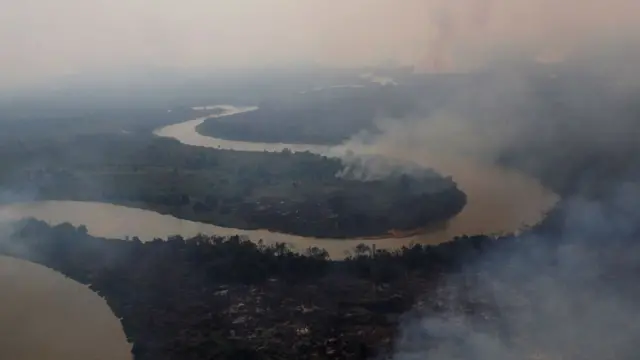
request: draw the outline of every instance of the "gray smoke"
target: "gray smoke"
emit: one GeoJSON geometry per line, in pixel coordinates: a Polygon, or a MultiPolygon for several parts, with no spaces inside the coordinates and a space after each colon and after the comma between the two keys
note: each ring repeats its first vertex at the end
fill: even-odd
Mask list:
{"type": "Polygon", "coordinates": [[[364,181],[370,181],[379,180],[390,177],[398,177],[404,175],[420,178],[435,178],[439,175],[432,170],[410,161],[403,161],[389,158],[377,155],[357,154],[350,152],[340,158],[345,166],[336,176],[348,179],[354,179],[364,181]]]}
{"type": "MultiPolygon", "coordinates": [[[[640,263],[640,253],[634,240],[638,238],[640,191],[639,183],[640,165],[638,139],[640,132],[640,81],[639,42],[622,33],[617,41],[603,36],[577,43],[556,61],[532,61],[516,57],[493,57],[489,65],[472,80],[462,78],[443,104],[419,107],[408,119],[387,119],[373,147],[381,154],[403,159],[420,159],[438,169],[451,169],[449,173],[464,173],[464,163],[455,160],[471,156],[486,162],[499,162],[509,157],[509,165],[539,177],[562,192],[567,183],[576,187],[562,202],[565,213],[557,239],[535,234],[517,241],[527,251],[491,253],[459,274],[448,276],[439,286],[438,294],[425,294],[425,300],[404,317],[395,346],[394,360],[432,359],[437,360],[467,359],[482,360],[550,359],[637,359],[636,341],[640,338],[640,294],[633,278],[640,263]],[[550,247],[557,240],[563,245],[550,247]]],[[[425,104],[433,92],[434,87],[425,92],[425,104]]],[[[534,31],[537,39],[544,40],[545,35],[534,31]]],[[[547,34],[550,44],[556,40],[547,34]]]]}
{"type": "Polygon", "coordinates": [[[620,188],[607,204],[582,200],[571,201],[568,205],[570,215],[564,224],[562,245],[552,250],[544,246],[548,239],[531,238],[525,251],[514,254],[498,252],[490,255],[461,274],[453,275],[444,280],[436,295],[430,294],[430,303],[421,303],[415,311],[409,314],[401,327],[401,334],[397,340],[394,360],[432,359],[436,360],[469,359],[488,360],[527,359],[637,359],[636,343],[640,336],[640,307],[637,302],[640,291],[636,285],[635,276],[640,260],[640,252],[632,237],[640,212],[636,210],[640,193],[637,183],[620,188]],[[604,242],[607,246],[595,247],[588,245],[590,241],[604,242]]]}

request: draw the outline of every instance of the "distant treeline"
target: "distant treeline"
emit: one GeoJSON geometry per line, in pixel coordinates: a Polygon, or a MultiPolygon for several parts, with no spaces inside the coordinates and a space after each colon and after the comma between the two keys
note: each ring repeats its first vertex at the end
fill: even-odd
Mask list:
{"type": "Polygon", "coordinates": [[[188,107],[174,107],[170,109],[164,108],[159,109],[131,108],[93,109],[31,109],[16,111],[16,113],[0,113],[0,141],[10,141],[19,139],[25,142],[47,141],[55,138],[68,139],[81,135],[94,134],[149,134],[156,128],[184,121],[199,116],[199,112],[195,111],[188,107]]]}
{"type": "Polygon", "coordinates": [[[258,110],[207,120],[197,127],[197,131],[203,135],[231,140],[274,143],[313,144],[340,144],[360,132],[367,131],[373,134],[377,133],[376,120],[403,117],[412,111],[415,104],[405,91],[386,86],[385,87],[370,85],[359,88],[343,87],[334,88],[330,87],[301,94],[294,94],[285,100],[281,99],[261,102],[258,110]]]}

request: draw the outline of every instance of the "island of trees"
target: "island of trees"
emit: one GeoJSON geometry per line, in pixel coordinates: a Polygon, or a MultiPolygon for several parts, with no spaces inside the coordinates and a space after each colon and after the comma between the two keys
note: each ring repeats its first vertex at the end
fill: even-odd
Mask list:
{"type": "Polygon", "coordinates": [[[51,139],[28,143],[10,139],[0,144],[0,161],[3,165],[0,175],[0,185],[14,196],[10,199],[99,201],[152,210],[185,219],[242,229],[264,229],[306,236],[339,238],[387,236],[391,230],[410,231],[442,223],[459,212],[466,204],[466,196],[451,179],[441,177],[430,171],[414,172],[392,171],[386,176],[363,180],[363,173],[355,170],[345,171],[345,166],[340,160],[307,153],[240,152],[187,146],[173,140],[132,134],[76,136],[70,140],[51,139]]]}
{"type": "Polygon", "coordinates": [[[375,120],[390,117],[400,117],[406,113],[413,103],[404,93],[392,87],[376,87],[353,88],[349,87],[329,88],[293,95],[288,98],[267,101],[263,101],[257,110],[218,118],[211,118],[205,121],[196,128],[197,132],[203,135],[230,140],[273,143],[308,144],[337,145],[342,143],[363,130],[374,134],[378,131],[375,125],[375,120]]]}

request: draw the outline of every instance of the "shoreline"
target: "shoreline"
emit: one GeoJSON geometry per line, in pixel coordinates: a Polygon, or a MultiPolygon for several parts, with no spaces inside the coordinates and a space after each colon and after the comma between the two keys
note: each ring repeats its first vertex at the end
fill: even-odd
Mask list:
{"type": "MultiPolygon", "coordinates": [[[[443,230],[448,223],[450,218],[455,217],[460,211],[455,214],[446,220],[439,220],[431,224],[416,228],[406,230],[390,229],[380,235],[362,236],[328,237],[326,236],[310,236],[287,232],[280,230],[261,227],[249,228],[242,228],[222,225],[207,221],[200,221],[178,216],[164,209],[143,206],[139,203],[133,202],[121,202],[90,200],[60,199],[38,199],[30,201],[0,201],[0,217],[8,209],[15,207],[32,207],[48,203],[67,203],[90,204],[99,204],[110,205],[159,214],[160,215],[173,217],[178,220],[207,225],[223,229],[225,233],[230,233],[237,232],[237,235],[244,235],[241,233],[254,232],[264,232],[279,236],[289,237],[320,241],[342,241],[346,242],[361,241],[368,241],[401,239],[405,239],[443,230]]],[[[19,219],[12,219],[12,221],[16,221],[33,217],[27,216],[19,219]]],[[[181,235],[179,234],[166,234],[166,236],[181,235]]]]}

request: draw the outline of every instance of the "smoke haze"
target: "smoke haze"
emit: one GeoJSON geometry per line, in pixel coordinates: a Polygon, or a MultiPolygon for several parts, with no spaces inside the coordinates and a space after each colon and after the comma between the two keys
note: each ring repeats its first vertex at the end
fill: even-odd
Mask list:
{"type": "MultiPolygon", "coordinates": [[[[431,359],[438,360],[462,359],[497,360],[536,359],[633,359],[637,357],[636,342],[640,333],[637,299],[640,294],[634,280],[639,258],[638,248],[629,230],[637,223],[637,211],[625,216],[619,211],[614,212],[597,202],[575,201],[569,205],[570,218],[565,223],[562,244],[549,246],[556,240],[532,237],[517,240],[519,251],[497,251],[490,253],[458,275],[449,276],[442,284],[434,302],[422,304],[416,312],[407,316],[396,344],[395,360],[431,359]],[[592,242],[608,242],[600,248],[588,244],[592,242]]],[[[619,189],[612,203],[629,210],[629,198],[638,199],[636,186],[619,189]]]]}
{"type": "Polygon", "coordinates": [[[0,0],[0,46],[3,50],[1,83],[7,87],[39,82],[67,74],[133,69],[143,66],[215,69],[264,66],[311,62],[340,66],[357,66],[391,60],[429,71],[453,71],[480,65],[491,59],[510,53],[521,53],[548,61],[558,59],[578,47],[609,41],[632,40],[638,32],[636,16],[640,11],[640,3],[634,0],[618,0],[586,2],[567,0],[560,3],[547,0],[407,0],[402,2],[387,0],[316,1],[276,0],[203,1],[97,0],[90,3],[78,0],[63,0],[52,3],[45,0],[0,0]]]}
{"type": "MultiPolygon", "coordinates": [[[[478,175],[459,158],[471,154],[490,162],[516,150],[543,155],[528,162],[519,157],[517,164],[539,175],[543,171],[540,162],[557,159],[550,168],[556,172],[573,163],[573,155],[599,150],[610,164],[637,153],[638,119],[619,110],[633,101],[640,78],[638,55],[640,0],[581,1],[577,0],[379,0],[320,1],[284,0],[92,0],[0,0],[0,85],[9,88],[47,81],[66,74],[126,71],[141,67],[165,67],[209,69],[279,66],[294,63],[314,62],[334,66],[356,66],[374,64],[390,59],[425,72],[458,72],[481,68],[505,70],[498,76],[479,82],[452,96],[445,106],[427,114],[417,114],[401,123],[382,120],[383,134],[375,141],[376,153],[428,164],[444,174],[461,173],[472,179],[478,175]],[[557,79],[547,78],[552,91],[529,76],[538,69],[532,64],[519,67],[521,59],[534,60],[549,67],[564,63],[575,65],[582,75],[574,78],[559,66],[557,79]],[[541,100],[562,99],[552,114],[544,112],[541,100]],[[603,86],[583,83],[594,78],[603,86]],[[539,122],[551,117],[567,121],[539,122]]],[[[463,309],[452,307],[446,317],[421,314],[408,318],[397,344],[396,360],[424,359],[521,359],[543,350],[548,358],[621,359],[634,358],[633,345],[640,335],[637,305],[601,278],[614,263],[576,245],[559,249],[553,258],[562,265],[559,272],[539,275],[539,263],[517,257],[491,258],[477,265],[478,273],[491,272],[491,278],[473,278],[472,286],[463,278],[451,277],[441,301],[453,304],[461,291],[488,298],[500,309],[504,328],[515,343],[509,343],[492,329],[470,324],[463,309]]],[[[606,239],[629,236],[637,223],[640,194],[634,186],[620,187],[604,200],[614,205],[604,207],[603,202],[575,199],[568,211],[563,236],[568,239],[591,237],[606,239]]],[[[636,181],[621,170],[619,180],[636,181]]],[[[487,210],[484,216],[500,216],[487,210]]],[[[638,259],[626,259],[634,265],[638,259]]]]}
{"type": "MultiPolygon", "coordinates": [[[[483,76],[462,79],[441,106],[426,105],[404,120],[381,120],[382,135],[366,140],[376,153],[425,163],[446,174],[468,174],[467,179],[474,179],[474,173],[463,160],[470,156],[486,162],[505,161],[532,174],[564,197],[562,213],[555,236],[528,235],[517,242],[529,244],[519,252],[499,252],[483,256],[478,263],[469,265],[464,273],[447,277],[443,283],[435,302],[407,315],[397,339],[394,360],[439,359],[635,359],[635,341],[639,338],[637,297],[640,293],[633,279],[640,258],[637,243],[640,196],[640,165],[638,139],[640,132],[640,91],[639,44],[632,17],[640,13],[640,2],[625,1],[584,3],[565,1],[558,5],[548,1],[431,2],[430,37],[425,40],[424,54],[413,64],[428,73],[458,72],[481,67],[483,76]]],[[[426,89],[424,98],[427,102],[436,87],[426,89]]],[[[348,147],[363,146],[356,136],[348,147]]],[[[487,208],[490,217],[502,216],[487,208]]]]}

